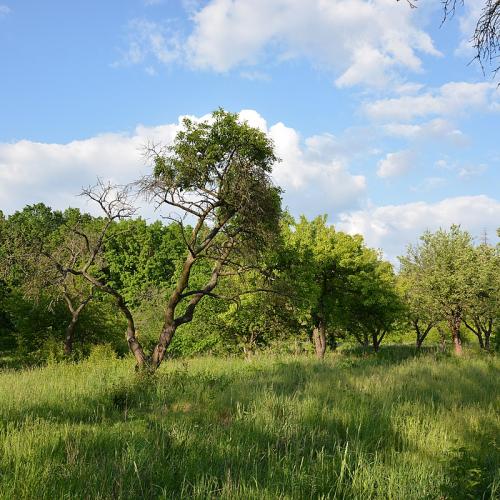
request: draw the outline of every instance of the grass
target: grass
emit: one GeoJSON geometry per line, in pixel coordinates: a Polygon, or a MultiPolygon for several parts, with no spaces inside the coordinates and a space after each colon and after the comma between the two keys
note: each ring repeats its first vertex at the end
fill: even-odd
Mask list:
{"type": "Polygon", "coordinates": [[[205,358],[168,362],[152,380],[135,376],[130,360],[111,360],[99,355],[79,364],[59,364],[29,370],[0,372],[0,499],[231,498],[251,499],[280,498],[380,498],[389,499],[500,498],[500,421],[500,363],[498,358],[476,354],[457,359],[430,352],[415,358],[412,351],[393,347],[372,356],[358,352],[331,355],[322,363],[308,357],[257,357],[251,360],[205,358]]]}

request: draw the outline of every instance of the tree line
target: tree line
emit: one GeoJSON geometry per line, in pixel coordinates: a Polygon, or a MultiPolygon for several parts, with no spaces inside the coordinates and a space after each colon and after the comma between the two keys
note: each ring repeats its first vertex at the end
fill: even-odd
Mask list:
{"type": "Polygon", "coordinates": [[[11,350],[29,358],[52,349],[69,357],[84,354],[92,344],[111,343],[118,352],[131,351],[139,369],[157,370],[169,352],[173,355],[200,352],[252,352],[261,346],[277,346],[285,341],[312,345],[319,358],[342,342],[354,342],[377,350],[385,339],[413,332],[417,349],[433,330],[443,339],[450,337],[457,353],[461,353],[463,332],[467,330],[476,336],[480,347],[490,351],[500,315],[500,249],[484,241],[476,246],[470,235],[457,226],[422,235],[419,245],[409,247],[397,273],[378,251],[366,246],[361,236],[342,233],[327,223],[327,216],[294,219],[281,206],[281,191],[269,177],[277,159],[272,141],[263,132],[239,121],[237,115],[219,109],[205,123],[186,120],[171,147],[147,145],[146,156],[153,169],[150,175],[125,188],[100,182],[81,193],[99,208],[101,216],[92,216],[72,207],[60,212],[42,204],[30,205],[9,216],[0,215],[0,350],[11,350]],[[162,220],[149,223],[137,216],[136,196],[149,200],[162,215],[162,220]]]}

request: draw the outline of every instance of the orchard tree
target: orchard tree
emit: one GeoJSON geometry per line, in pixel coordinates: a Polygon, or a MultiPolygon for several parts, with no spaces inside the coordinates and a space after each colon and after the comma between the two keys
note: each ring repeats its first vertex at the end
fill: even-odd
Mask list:
{"type": "Polygon", "coordinates": [[[473,302],[476,279],[476,272],[474,266],[475,259],[471,236],[466,232],[461,230],[459,226],[454,225],[447,231],[440,229],[434,233],[426,232],[421,236],[419,245],[409,247],[406,256],[401,258],[402,268],[412,270],[414,283],[418,288],[418,296],[423,297],[430,302],[424,302],[423,307],[428,303],[437,310],[431,314],[433,318],[437,317],[447,322],[449,326],[456,354],[462,354],[462,344],[460,330],[461,325],[467,311],[473,302]]]}
{"type": "Polygon", "coordinates": [[[353,237],[337,231],[326,223],[326,214],[309,221],[302,215],[297,222],[288,217],[283,226],[284,242],[281,259],[282,279],[288,281],[289,294],[296,308],[297,323],[304,325],[311,336],[317,357],[323,359],[328,342],[335,348],[337,325],[336,321],[338,310],[337,306],[340,294],[347,293],[348,276],[357,270],[357,260],[362,253],[362,240],[360,236],[353,237]]]}
{"type": "Polygon", "coordinates": [[[405,308],[405,314],[407,323],[414,329],[416,337],[416,348],[420,349],[432,328],[438,325],[440,318],[440,310],[428,294],[419,276],[419,268],[414,263],[406,259],[401,259],[401,265],[400,272],[398,276],[398,286],[405,308]]]}
{"type": "Polygon", "coordinates": [[[394,329],[396,325],[400,320],[404,311],[402,302],[396,286],[396,277],[391,264],[381,259],[379,252],[369,248],[363,247],[362,252],[358,260],[356,270],[348,276],[345,293],[339,296],[339,317],[347,331],[363,346],[371,345],[375,351],[378,351],[382,342],[389,332],[394,329]]]}
{"type": "Polygon", "coordinates": [[[464,319],[464,323],[467,328],[476,335],[481,348],[488,350],[490,349],[490,339],[496,323],[500,316],[500,249],[492,247],[485,242],[474,249],[474,271],[475,277],[472,300],[467,309],[464,319]]]}
{"type": "Polygon", "coordinates": [[[220,109],[213,113],[210,120],[201,122],[185,119],[181,130],[170,147],[164,148],[152,145],[148,147],[147,157],[154,165],[153,174],[140,181],[141,190],[158,208],[173,211],[164,215],[179,225],[185,248],[185,256],[176,284],[166,303],[163,324],[158,340],[148,361],[152,370],[159,367],[178,327],[191,321],[198,305],[205,296],[218,297],[215,291],[221,279],[256,270],[259,266],[259,257],[278,233],[281,208],[280,190],[274,186],[270,176],[276,158],[272,141],[261,131],[238,120],[238,115],[220,109]],[[211,262],[210,278],[201,286],[192,286],[191,276],[193,269],[203,261],[211,262]],[[186,226],[187,220],[192,226],[186,226]]]}

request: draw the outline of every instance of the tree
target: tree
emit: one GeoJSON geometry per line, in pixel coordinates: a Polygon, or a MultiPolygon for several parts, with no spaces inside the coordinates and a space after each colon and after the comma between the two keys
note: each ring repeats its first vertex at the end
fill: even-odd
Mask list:
{"type": "MultiPolygon", "coordinates": [[[[475,27],[474,31],[471,35],[471,42],[476,54],[474,60],[478,61],[484,71],[486,65],[491,66],[495,75],[500,69],[497,60],[500,53],[500,0],[484,0],[483,6],[475,27]]],[[[458,8],[464,5],[464,0],[442,0],[444,16],[443,14],[442,24],[454,16],[458,8]]],[[[412,9],[417,7],[417,0],[406,0],[412,9]]]]}
{"type": "Polygon", "coordinates": [[[214,291],[222,278],[258,269],[259,256],[277,233],[280,214],[280,190],[273,185],[270,176],[273,165],[277,160],[271,140],[261,131],[239,121],[237,115],[220,109],[212,114],[211,120],[198,123],[186,118],[171,147],[163,148],[152,145],[148,147],[147,156],[154,164],[154,173],[141,181],[141,191],[160,208],[167,207],[178,212],[167,216],[179,226],[185,246],[185,258],[174,289],[168,299],[165,309],[163,326],[150,358],[150,366],[153,370],[159,367],[177,329],[192,320],[196,307],[205,296],[217,297],[214,291]],[[201,286],[192,288],[191,273],[202,260],[211,262],[211,277],[201,286]],[[188,216],[193,228],[187,228],[185,222],[188,216]]]}
{"type": "Polygon", "coordinates": [[[400,319],[403,309],[400,297],[396,287],[396,278],[391,263],[382,260],[380,254],[375,250],[363,247],[357,265],[357,270],[348,276],[346,292],[339,296],[340,300],[338,304],[339,318],[348,332],[353,335],[360,344],[364,346],[371,344],[374,350],[378,351],[382,342],[400,319]]]}
{"type": "Polygon", "coordinates": [[[456,354],[462,354],[462,345],[460,329],[465,313],[473,301],[475,285],[474,254],[471,236],[466,232],[461,230],[459,226],[453,225],[448,232],[441,229],[434,233],[426,232],[420,238],[422,244],[408,247],[407,256],[400,258],[403,269],[412,269],[414,286],[418,288],[417,296],[426,297],[430,304],[437,309],[435,317],[445,320],[449,325],[456,354]]]}
{"type": "Polygon", "coordinates": [[[333,226],[328,226],[324,215],[309,221],[302,215],[297,222],[291,218],[285,219],[282,230],[284,237],[284,247],[281,253],[282,280],[287,281],[290,296],[296,310],[297,322],[306,328],[311,337],[318,358],[323,358],[329,341],[335,348],[336,342],[335,334],[336,304],[340,293],[345,293],[347,275],[354,272],[356,259],[361,252],[362,241],[360,237],[352,237],[340,232],[336,232],[333,226]]]}
{"type": "Polygon", "coordinates": [[[490,338],[494,330],[494,326],[500,315],[500,255],[499,251],[485,242],[474,249],[474,269],[475,273],[474,290],[471,302],[464,317],[464,323],[467,328],[476,335],[481,348],[488,350],[490,349],[490,338]]]}
{"type": "Polygon", "coordinates": [[[414,330],[416,335],[416,348],[420,349],[422,345],[432,328],[439,324],[440,313],[439,309],[428,294],[422,285],[419,275],[419,269],[414,262],[401,258],[401,265],[400,272],[398,276],[398,286],[405,306],[406,320],[414,330]]]}
{"type": "MultiPolygon", "coordinates": [[[[493,72],[496,74],[500,68],[496,61],[500,51],[500,0],[485,0],[481,13],[477,21],[471,41],[476,53],[475,59],[479,62],[484,71],[485,64],[493,67],[493,72]]],[[[443,22],[454,15],[456,11],[457,4],[464,5],[464,0],[443,0],[444,16],[443,22]]]]}
{"type": "Polygon", "coordinates": [[[26,207],[9,217],[6,223],[3,246],[5,253],[1,266],[4,277],[9,276],[22,292],[25,298],[38,300],[41,294],[48,294],[54,298],[47,305],[52,308],[53,301],[64,300],[71,317],[66,328],[64,344],[64,352],[67,356],[72,353],[75,330],[81,313],[93,297],[93,290],[85,280],[70,274],[65,270],[70,266],[75,266],[82,254],[83,250],[81,243],[74,232],[74,227],[90,219],[75,209],[69,209],[64,212],[53,211],[43,203],[26,207]]]}

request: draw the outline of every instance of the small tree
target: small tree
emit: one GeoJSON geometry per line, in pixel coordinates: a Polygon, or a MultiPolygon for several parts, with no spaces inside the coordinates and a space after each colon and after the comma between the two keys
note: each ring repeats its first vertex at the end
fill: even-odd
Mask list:
{"type": "Polygon", "coordinates": [[[378,351],[382,342],[386,336],[400,319],[403,309],[400,297],[396,287],[396,278],[391,264],[381,259],[379,254],[375,250],[364,248],[362,253],[357,272],[350,275],[348,279],[348,285],[344,294],[340,296],[341,300],[339,304],[340,318],[348,332],[352,334],[361,345],[366,346],[371,344],[374,350],[378,351]]]}
{"type": "Polygon", "coordinates": [[[436,305],[423,287],[419,277],[418,268],[413,262],[401,258],[401,267],[398,279],[398,286],[405,308],[406,323],[414,329],[416,337],[416,348],[420,349],[432,328],[438,324],[440,319],[440,312],[436,305]]]}
{"type": "Polygon", "coordinates": [[[474,268],[475,272],[474,291],[471,301],[464,317],[464,323],[467,328],[476,335],[481,348],[488,350],[490,349],[490,338],[494,330],[494,326],[500,315],[500,255],[499,250],[485,243],[483,243],[474,249],[474,268]]]}
{"type": "Polygon", "coordinates": [[[341,295],[347,293],[349,276],[357,271],[359,259],[363,252],[362,237],[352,237],[344,233],[335,231],[334,227],[326,224],[326,216],[321,216],[309,221],[303,215],[297,222],[292,219],[285,221],[283,231],[285,244],[281,256],[282,279],[288,283],[289,293],[296,310],[297,322],[305,327],[310,335],[318,358],[323,359],[328,344],[336,346],[336,333],[338,326],[338,305],[341,295]]]}
{"type": "Polygon", "coordinates": [[[470,235],[454,224],[448,232],[441,229],[434,233],[426,232],[421,237],[421,244],[417,246],[410,246],[406,256],[401,259],[403,268],[411,269],[414,274],[414,285],[418,287],[418,296],[425,297],[433,307],[437,308],[437,315],[448,322],[456,354],[462,354],[462,345],[460,329],[465,313],[473,302],[475,286],[474,252],[470,235]]]}

